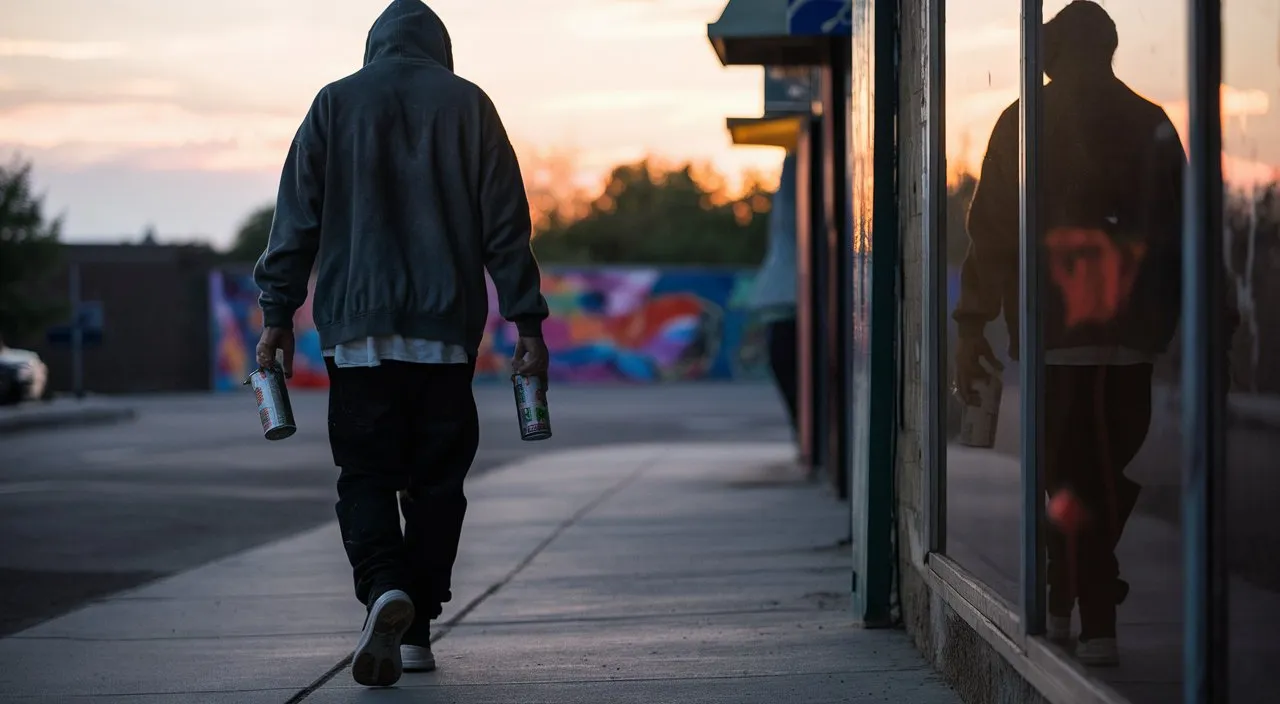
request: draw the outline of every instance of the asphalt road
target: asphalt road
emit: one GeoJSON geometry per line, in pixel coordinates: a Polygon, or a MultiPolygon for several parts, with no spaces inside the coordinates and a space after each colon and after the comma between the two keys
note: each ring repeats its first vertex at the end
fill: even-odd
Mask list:
{"type": "MultiPolygon", "coordinates": [[[[262,439],[251,399],[241,394],[152,397],[135,399],[139,419],[126,425],[28,432],[0,439],[0,637],[16,632],[95,599],[316,526],[333,518],[335,468],[326,442],[325,393],[294,393],[293,400],[300,432],[286,441],[270,443],[262,439]]],[[[482,441],[472,475],[533,454],[592,445],[653,441],[785,441],[791,437],[774,388],[764,384],[701,384],[652,387],[552,387],[549,396],[555,438],[541,443],[520,442],[511,391],[506,385],[477,386],[482,441]]]]}

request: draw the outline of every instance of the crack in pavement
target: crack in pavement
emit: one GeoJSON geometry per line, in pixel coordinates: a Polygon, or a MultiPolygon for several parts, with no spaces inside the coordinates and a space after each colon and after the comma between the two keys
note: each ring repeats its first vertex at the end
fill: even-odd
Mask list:
{"type": "MultiPolygon", "coordinates": [[[[640,463],[638,467],[583,506],[562,522],[511,570],[504,576],[466,604],[459,612],[432,631],[431,643],[435,643],[447,636],[457,625],[479,606],[511,582],[565,532],[605,502],[632,484],[646,471],[658,463],[660,454],[640,463]]],[[[351,664],[352,655],[348,655],[336,664],[311,684],[296,693],[284,704],[298,704],[319,690],[351,664]]]]}

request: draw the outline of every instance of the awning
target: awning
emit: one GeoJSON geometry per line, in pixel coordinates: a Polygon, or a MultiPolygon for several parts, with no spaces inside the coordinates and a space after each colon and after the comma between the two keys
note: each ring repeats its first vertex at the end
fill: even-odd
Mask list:
{"type": "Polygon", "coordinates": [[[748,118],[727,118],[726,124],[735,145],[766,146],[780,147],[789,150],[795,148],[805,123],[805,117],[801,115],[781,115],[783,116],[748,118]]]}
{"type": "Polygon", "coordinates": [[[828,38],[823,36],[792,36],[788,24],[788,4],[782,0],[729,0],[720,18],[715,22],[708,25],[708,36],[723,65],[769,65],[780,66],[819,65],[825,63],[829,55],[827,48],[828,38]]]}

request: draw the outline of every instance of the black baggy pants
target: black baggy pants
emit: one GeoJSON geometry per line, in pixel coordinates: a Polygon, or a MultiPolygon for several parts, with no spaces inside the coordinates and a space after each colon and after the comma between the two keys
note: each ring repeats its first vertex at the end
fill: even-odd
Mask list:
{"type": "Polygon", "coordinates": [[[1082,639],[1116,636],[1116,606],[1125,599],[1129,586],[1120,579],[1116,548],[1138,499],[1141,486],[1123,474],[1146,440],[1152,416],[1152,364],[1119,366],[1048,366],[1045,380],[1046,454],[1044,459],[1046,491],[1051,496],[1064,489],[1073,492],[1083,506],[1086,517],[1078,532],[1068,536],[1055,529],[1046,530],[1048,603],[1051,615],[1068,616],[1078,599],[1082,639]]]}
{"type": "Polygon", "coordinates": [[[474,370],[472,365],[418,364],[386,362],[376,367],[338,368],[330,358],[326,361],[330,380],[329,437],[335,464],[339,467],[337,514],[347,555],[353,569],[356,597],[368,607],[388,589],[403,589],[414,600],[417,620],[404,641],[412,644],[416,634],[426,638],[430,620],[441,615],[441,605],[450,600],[451,573],[456,557],[467,503],[462,486],[476,454],[479,438],[477,411],[471,386],[474,370]]]}

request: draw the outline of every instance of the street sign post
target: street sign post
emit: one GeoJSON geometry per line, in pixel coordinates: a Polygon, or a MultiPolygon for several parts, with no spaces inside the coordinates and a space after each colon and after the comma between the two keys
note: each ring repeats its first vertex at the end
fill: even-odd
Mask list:
{"type": "Polygon", "coordinates": [[[767,66],[764,72],[764,116],[771,116],[779,114],[808,113],[812,110],[812,104],[817,95],[815,89],[816,70],[810,66],[794,67],[767,66]]]}
{"type": "Polygon", "coordinates": [[[78,264],[71,264],[68,274],[69,282],[69,298],[72,311],[71,319],[68,324],[54,327],[47,331],[47,338],[51,345],[69,345],[72,351],[73,387],[77,398],[83,398],[85,394],[83,352],[85,346],[100,344],[102,340],[104,324],[104,307],[101,301],[82,301],[80,273],[78,264]]]}

